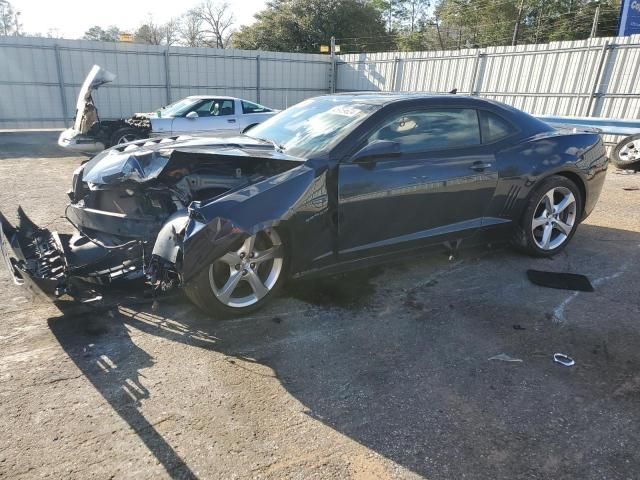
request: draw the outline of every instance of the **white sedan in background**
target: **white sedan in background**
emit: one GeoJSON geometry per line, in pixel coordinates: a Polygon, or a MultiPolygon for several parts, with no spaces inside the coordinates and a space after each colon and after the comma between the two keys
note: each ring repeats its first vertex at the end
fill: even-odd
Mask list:
{"type": "MultiPolygon", "coordinates": [[[[149,119],[151,126],[151,135],[221,131],[232,131],[240,133],[255,125],[260,123],[274,115],[277,111],[249,101],[232,97],[198,95],[187,97],[151,114],[141,115],[149,119]]],[[[133,117],[137,118],[142,114],[133,117]]]]}
{"type": "Polygon", "coordinates": [[[226,131],[241,133],[275,115],[278,111],[247,100],[231,97],[211,95],[202,95],[190,96],[150,113],[136,113],[129,119],[100,120],[92,93],[102,85],[112,82],[116,76],[95,64],[82,85],[76,104],[76,112],[73,126],[63,131],[57,143],[62,147],[86,153],[95,153],[115,145],[155,135],[171,135],[175,134],[226,131]]]}

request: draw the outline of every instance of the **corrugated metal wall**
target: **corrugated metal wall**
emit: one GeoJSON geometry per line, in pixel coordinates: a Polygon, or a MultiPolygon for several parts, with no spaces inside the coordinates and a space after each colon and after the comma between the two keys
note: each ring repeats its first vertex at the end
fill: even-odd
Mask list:
{"type": "Polygon", "coordinates": [[[368,90],[444,92],[457,88],[459,93],[479,95],[501,101],[534,114],[549,114],[567,116],[591,116],[625,118],[640,118],[640,35],[630,37],[593,39],[581,41],[556,42],[549,44],[500,47],[454,51],[373,53],[369,54],[352,54],[340,56],[337,68],[337,91],[368,90]]]}
{"type": "MultiPolygon", "coordinates": [[[[76,96],[83,79],[93,64],[98,64],[119,76],[115,82],[100,89],[96,96],[101,118],[118,118],[153,109],[191,94],[215,94],[236,96],[256,101],[275,108],[284,108],[306,98],[332,91],[332,63],[329,57],[321,55],[174,47],[36,38],[0,37],[0,128],[28,128],[61,127],[69,123],[74,114],[76,96]]],[[[456,87],[460,93],[470,93],[502,101],[534,114],[541,114],[640,118],[640,36],[620,38],[601,38],[581,41],[437,52],[401,52],[342,55],[337,60],[337,91],[372,90],[446,92],[456,87]]]]}
{"type": "Polygon", "coordinates": [[[280,53],[229,49],[223,50],[204,48],[167,47],[146,45],[37,38],[0,37],[0,128],[54,128],[68,125],[75,113],[75,104],[80,86],[92,66],[97,64],[117,75],[113,83],[100,88],[95,95],[101,119],[126,117],[136,112],[151,111],[170,102],[192,94],[214,94],[236,96],[261,103],[274,108],[284,108],[306,98],[329,92],[332,61],[325,55],[280,53]]]}

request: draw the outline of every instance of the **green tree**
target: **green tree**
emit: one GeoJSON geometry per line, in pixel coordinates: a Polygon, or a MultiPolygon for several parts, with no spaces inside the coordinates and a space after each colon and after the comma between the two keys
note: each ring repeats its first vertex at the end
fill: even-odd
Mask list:
{"type": "Polygon", "coordinates": [[[89,40],[99,41],[106,42],[116,42],[119,40],[119,36],[121,32],[119,28],[115,26],[111,26],[105,29],[99,26],[93,26],[86,31],[82,39],[89,40]]]}
{"type": "MultiPolygon", "coordinates": [[[[591,0],[502,0],[497,1],[483,0],[440,0],[435,9],[435,14],[446,48],[461,48],[473,46],[511,45],[517,22],[518,26],[516,42],[520,44],[527,43],[544,43],[552,41],[585,39],[590,35],[595,12],[598,2],[591,0]],[[519,16],[520,6],[523,10],[519,16]]],[[[600,12],[597,32],[598,36],[615,35],[620,4],[619,0],[600,1],[600,12]]]]}
{"type": "Polygon", "coordinates": [[[231,39],[233,48],[257,49],[277,51],[318,52],[320,44],[328,44],[331,36],[335,36],[341,45],[342,51],[355,50],[375,51],[385,49],[389,42],[381,12],[371,4],[363,0],[273,0],[267,4],[267,8],[255,15],[256,20],[254,24],[243,27],[231,39]]]}
{"type": "Polygon", "coordinates": [[[396,3],[397,6],[396,15],[398,22],[402,31],[407,31],[411,33],[417,32],[423,30],[422,25],[427,21],[430,4],[430,0],[398,0],[396,3]]]}

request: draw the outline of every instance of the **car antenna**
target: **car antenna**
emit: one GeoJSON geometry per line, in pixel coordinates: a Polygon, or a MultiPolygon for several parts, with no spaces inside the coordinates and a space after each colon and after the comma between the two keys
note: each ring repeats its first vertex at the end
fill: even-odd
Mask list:
{"type": "Polygon", "coordinates": [[[457,94],[458,89],[456,88],[455,88],[448,93],[450,94],[457,94]]]}

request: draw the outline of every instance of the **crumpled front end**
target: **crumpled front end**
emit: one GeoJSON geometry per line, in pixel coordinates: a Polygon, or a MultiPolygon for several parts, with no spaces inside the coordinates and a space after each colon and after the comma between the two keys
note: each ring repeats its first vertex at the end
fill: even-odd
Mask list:
{"type": "Polygon", "coordinates": [[[2,254],[15,282],[27,286],[53,300],[72,299],[84,302],[100,298],[101,288],[123,280],[145,279],[157,290],[165,291],[182,284],[207,261],[223,254],[232,243],[250,234],[249,223],[238,217],[241,228],[225,218],[233,218],[232,207],[264,190],[277,187],[289,172],[298,171],[303,162],[275,151],[255,141],[239,144],[240,137],[231,140],[178,137],[143,141],[111,148],[75,170],[69,197],[71,201],[64,214],[74,229],[72,234],[57,233],[37,226],[19,208],[17,226],[12,225],[2,214],[2,254]],[[208,207],[213,204],[220,215],[213,217],[208,207]]]}
{"type": "Polygon", "coordinates": [[[141,244],[133,242],[125,246],[116,246],[98,243],[77,232],[73,234],[63,234],[36,226],[20,208],[18,212],[18,224],[14,227],[0,212],[0,250],[15,284],[27,287],[34,293],[54,301],[63,300],[73,300],[83,302],[90,302],[101,298],[100,290],[102,286],[111,284],[118,280],[128,280],[141,277],[141,244]]]}

